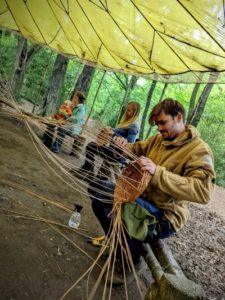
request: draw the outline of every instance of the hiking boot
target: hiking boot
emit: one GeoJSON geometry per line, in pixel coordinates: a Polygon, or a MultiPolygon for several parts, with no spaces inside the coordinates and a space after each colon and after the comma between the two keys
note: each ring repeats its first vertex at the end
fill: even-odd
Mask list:
{"type": "MultiPolygon", "coordinates": [[[[112,285],[117,286],[123,285],[125,284],[124,279],[124,274],[125,276],[126,284],[128,285],[132,283],[135,279],[135,277],[132,269],[129,270],[127,266],[125,266],[125,270],[123,270],[123,264],[121,260],[116,260],[114,267],[113,274],[113,278],[112,275],[112,266],[111,269],[109,271],[107,279],[107,285],[111,285],[111,281],[112,281],[112,285]],[[125,271],[125,275],[124,273],[125,271]]],[[[138,263],[134,264],[134,268],[137,276],[141,274],[147,269],[147,265],[144,260],[143,257],[141,257],[138,263]]]]}
{"type": "Polygon", "coordinates": [[[69,155],[75,157],[79,158],[77,157],[79,157],[78,153],[77,153],[73,151],[71,151],[69,155]]]}
{"type": "Polygon", "coordinates": [[[51,149],[52,152],[57,154],[61,152],[57,149],[53,148],[52,148],[51,149]]]}

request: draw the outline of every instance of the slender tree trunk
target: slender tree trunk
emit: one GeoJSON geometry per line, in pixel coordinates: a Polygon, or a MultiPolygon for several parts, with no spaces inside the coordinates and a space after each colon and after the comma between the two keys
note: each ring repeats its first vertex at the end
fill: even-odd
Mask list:
{"type": "Polygon", "coordinates": [[[150,135],[152,129],[152,125],[149,125],[149,128],[146,134],[145,139],[147,139],[150,135]]]}
{"type": "MultiPolygon", "coordinates": [[[[168,83],[165,83],[163,87],[162,92],[160,96],[159,101],[160,102],[163,100],[166,90],[168,86],[168,83]]],[[[145,137],[145,139],[149,137],[153,126],[151,125],[149,125],[149,128],[145,137]]]]}
{"type": "Polygon", "coordinates": [[[153,80],[148,92],[147,98],[146,99],[146,103],[143,114],[141,123],[140,132],[140,139],[143,139],[144,131],[145,124],[149,109],[151,102],[152,96],[156,86],[157,82],[156,80],[153,80]]]}
{"type": "Polygon", "coordinates": [[[203,78],[203,73],[199,73],[201,74],[199,76],[200,80],[201,81],[196,83],[192,93],[191,98],[189,104],[188,114],[186,123],[188,124],[190,123],[194,113],[195,108],[195,104],[198,91],[200,87],[202,78],[203,78]]]}
{"type": "Polygon", "coordinates": [[[70,98],[72,99],[76,91],[82,91],[86,96],[87,97],[91,84],[95,72],[95,68],[91,66],[85,65],[82,71],[79,76],[78,80],[76,81],[75,86],[71,94],[71,96],[70,98]]]}
{"type": "Polygon", "coordinates": [[[94,97],[92,105],[87,118],[83,127],[82,130],[81,135],[83,131],[86,126],[87,123],[91,115],[93,108],[99,92],[103,81],[105,77],[106,73],[106,71],[103,71],[103,74],[98,86],[97,90],[96,91],[95,97],[94,97]]]}
{"type": "Polygon", "coordinates": [[[160,97],[159,101],[160,103],[163,99],[167,88],[168,87],[168,83],[165,83],[160,97]]]}
{"type": "Polygon", "coordinates": [[[49,81],[49,85],[45,93],[43,100],[43,110],[42,115],[44,116],[48,116],[56,112],[58,109],[60,105],[61,87],[64,81],[65,76],[69,59],[67,57],[63,56],[59,53],[57,56],[54,64],[52,73],[49,81]]]}
{"type": "Polygon", "coordinates": [[[20,36],[18,36],[18,44],[17,49],[15,66],[12,78],[11,83],[12,90],[14,95],[17,100],[19,99],[20,92],[22,85],[25,72],[25,69],[27,61],[27,40],[24,38],[20,36]]]}
{"type": "Polygon", "coordinates": [[[130,95],[137,81],[137,78],[134,76],[132,76],[129,81],[126,88],[124,97],[123,98],[118,115],[117,121],[116,124],[118,124],[122,117],[124,113],[126,107],[129,100],[130,95]]]}
{"type": "MultiPolygon", "coordinates": [[[[36,109],[38,103],[40,99],[41,91],[43,90],[43,86],[46,80],[46,76],[49,68],[50,66],[50,62],[54,53],[55,52],[51,51],[47,63],[45,64],[43,76],[41,78],[39,85],[34,94],[33,99],[33,106],[32,113],[34,113],[36,109]]],[[[43,112],[39,110],[37,110],[39,111],[35,113],[39,115],[43,112]]]]}
{"type": "Polygon", "coordinates": [[[30,60],[35,53],[40,49],[40,45],[34,45],[28,52],[27,40],[21,36],[18,36],[18,41],[16,57],[15,65],[14,70],[11,81],[11,85],[13,93],[16,99],[19,100],[20,93],[26,69],[30,60]]]}
{"type": "Polygon", "coordinates": [[[190,124],[196,127],[197,127],[202,115],[204,111],[205,106],[208,99],[210,93],[214,85],[214,83],[209,83],[211,82],[211,78],[215,79],[214,80],[218,78],[219,74],[218,72],[215,78],[215,76],[214,74],[211,74],[209,80],[209,81],[205,86],[200,97],[199,98],[198,102],[194,111],[192,119],[190,120],[190,124]]]}
{"type": "MultiPolygon", "coordinates": [[[[77,82],[80,72],[80,71],[82,68],[83,67],[81,63],[80,62],[79,66],[76,71],[74,75],[74,82],[77,82]]],[[[66,97],[68,99],[72,99],[73,94],[72,96],[72,94],[74,90],[74,86],[71,86],[66,97]]]]}

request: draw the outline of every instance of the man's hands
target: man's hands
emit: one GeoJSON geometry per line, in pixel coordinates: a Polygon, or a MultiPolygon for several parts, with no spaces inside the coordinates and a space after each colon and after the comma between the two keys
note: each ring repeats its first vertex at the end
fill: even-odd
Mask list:
{"type": "Polygon", "coordinates": [[[146,170],[152,175],[154,175],[156,168],[156,164],[150,159],[146,157],[142,156],[138,158],[137,161],[141,166],[141,170],[146,170]]]}
{"type": "MultiPolygon", "coordinates": [[[[156,168],[156,164],[150,159],[144,156],[142,156],[137,159],[137,163],[141,166],[141,170],[146,170],[152,175],[154,175],[156,168]]],[[[114,146],[120,150],[124,151],[125,148],[128,143],[128,141],[122,137],[115,137],[113,141],[114,146]]]]}
{"type": "MultiPolygon", "coordinates": [[[[142,156],[137,159],[137,163],[140,165],[142,170],[146,170],[147,171],[152,175],[154,175],[156,168],[156,164],[150,159],[144,156],[142,156]]],[[[121,137],[119,137],[115,136],[113,139],[113,143],[115,147],[122,151],[124,151],[126,146],[128,143],[128,142],[125,138],[121,137]]]]}

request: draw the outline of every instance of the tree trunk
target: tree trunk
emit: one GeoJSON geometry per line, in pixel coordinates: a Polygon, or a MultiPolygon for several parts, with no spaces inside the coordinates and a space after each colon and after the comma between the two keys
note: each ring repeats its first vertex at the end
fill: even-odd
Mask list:
{"type": "Polygon", "coordinates": [[[49,85],[45,93],[43,100],[43,110],[42,115],[44,116],[48,116],[54,113],[58,110],[60,105],[61,87],[64,81],[65,76],[69,59],[67,57],[63,56],[59,53],[57,56],[54,64],[52,73],[49,81],[49,85]]]}
{"type": "MultiPolygon", "coordinates": [[[[164,96],[165,93],[168,86],[168,83],[165,83],[163,87],[162,92],[160,96],[159,102],[161,102],[163,100],[164,96]]],[[[151,125],[150,125],[146,135],[145,138],[145,139],[149,137],[153,126],[151,125]]]]}
{"type": "Polygon", "coordinates": [[[20,36],[18,36],[18,41],[16,57],[15,65],[13,74],[11,82],[12,91],[14,95],[17,100],[19,99],[20,92],[22,85],[25,72],[25,70],[27,59],[27,40],[24,38],[20,36]]]}
{"type": "Polygon", "coordinates": [[[146,103],[143,114],[141,124],[139,137],[141,138],[139,139],[143,139],[144,131],[145,124],[149,109],[151,102],[152,96],[157,83],[157,81],[155,80],[153,80],[148,92],[147,98],[146,99],[146,103]]]}
{"type": "Polygon", "coordinates": [[[94,97],[92,105],[87,118],[81,132],[81,135],[83,131],[86,127],[86,125],[91,115],[92,111],[94,107],[95,102],[97,99],[97,97],[99,93],[100,89],[106,74],[106,71],[103,71],[103,74],[98,86],[97,91],[96,89],[95,97],[94,97]]]}
{"type": "Polygon", "coordinates": [[[209,82],[206,84],[199,99],[195,109],[193,113],[193,116],[191,120],[190,119],[190,124],[196,127],[197,127],[202,115],[204,111],[205,106],[210,93],[213,87],[215,82],[214,83],[210,83],[212,77],[214,80],[217,79],[220,73],[217,73],[216,76],[214,74],[210,74],[209,82]]]}
{"type": "Polygon", "coordinates": [[[165,93],[168,86],[168,83],[165,83],[159,100],[160,103],[163,99],[165,93]]]}
{"type": "Polygon", "coordinates": [[[137,78],[134,76],[132,76],[129,81],[126,88],[124,97],[123,98],[118,115],[117,121],[116,124],[118,124],[122,117],[126,108],[127,104],[129,100],[130,95],[137,81],[137,78]]]}
{"type": "Polygon", "coordinates": [[[91,84],[95,72],[95,68],[94,68],[91,66],[85,65],[82,71],[79,76],[78,80],[76,81],[75,86],[71,94],[71,96],[70,98],[72,99],[76,91],[82,91],[85,95],[87,97],[91,84]]]}
{"type": "Polygon", "coordinates": [[[19,100],[20,93],[26,69],[30,60],[35,53],[40,49],[40,45],[34,45],[28,52],[27,40],[21,36],[18,36],[18,41],[16,57],[15,65],[14,70],[12,77],[11,82],[12,91],[16,99],[19,100]]]}
{"type": "MultiPolygon", "coordinates": [[[[189,124],[190,124],[191,120],[193,117],[194,112],[195,108],[195,104],[198,91],[200,87],[201,82],[197,82],[195,85],[195,86],[193,90],[189,104],[188,114],[186,123],[189,124]]],[[[201,81],[203,77],[203,73],[200,73],[199,78],[200,76],[200,81],[201,81]]]]}

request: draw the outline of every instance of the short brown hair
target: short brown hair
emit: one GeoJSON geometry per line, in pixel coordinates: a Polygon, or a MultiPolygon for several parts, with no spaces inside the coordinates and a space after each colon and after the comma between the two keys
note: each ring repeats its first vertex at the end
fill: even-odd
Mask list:
{"type": "Polygon", "coordinates": [[[173,118],[178,115],[179,111],[182,115],[183,117],[183,121],[185,118],[185,110],[182,104],[176,100],[175,100],[171,98],[167,98],[155,105],[150,114],[149,119],[149,123],[154,126],[156,117],[158,116],[163,112],[166,114],[171,115],[173,118]]]}

